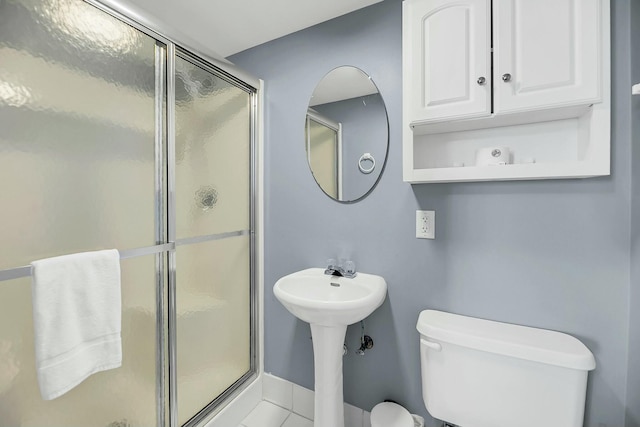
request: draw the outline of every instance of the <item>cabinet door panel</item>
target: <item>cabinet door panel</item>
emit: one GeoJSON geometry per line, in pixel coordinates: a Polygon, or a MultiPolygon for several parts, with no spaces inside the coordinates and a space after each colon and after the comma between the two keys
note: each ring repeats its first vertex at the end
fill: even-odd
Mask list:
{"type": "Polygon", "coordinates": [[[599,42],[601,33],[600,12],[600,0],[494,0],[494,34],[496,66],[494,70],[496,112],[538,109],[542,108],[596,102],[600,100],[600,47],[599,42]],[[505,82],[502,77],[510,73],[511,79],[505,82]]]}
{"type": "Polygon", "coordinates": [[[489,114],[491,97],[490,60],[489,0],[469,0],[452,2],[451,0],[421,0],[406,3],[405,22],[409,45],[405,52],[405,63],[411,76],[408,82],[411,86],[411,120],[433,120],[466,116],[477,116],[489,114]],[[484,84],[477,83],[480,76],[485,79],[484,84]]]}

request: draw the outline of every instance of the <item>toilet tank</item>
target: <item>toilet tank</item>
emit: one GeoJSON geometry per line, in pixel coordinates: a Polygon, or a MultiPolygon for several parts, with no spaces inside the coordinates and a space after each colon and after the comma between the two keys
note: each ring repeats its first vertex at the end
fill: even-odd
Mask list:
{"type": "Polygon", "coordinates": [[[464,427],[582,427],[583,423],[588,371],[595,369],[594,357],[584,344],[572,336],[558,332],[479,319],[426,309],[420,313],[417,328],[420,333],[420,347],[423,399],[427,410],[434,418],[464,427]]]}

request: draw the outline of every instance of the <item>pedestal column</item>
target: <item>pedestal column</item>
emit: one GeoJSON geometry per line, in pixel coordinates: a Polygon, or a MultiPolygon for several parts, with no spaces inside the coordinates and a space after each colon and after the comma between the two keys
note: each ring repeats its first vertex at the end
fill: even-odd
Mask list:
{"type": "Polygon", "coordinates": [[[315,406],[314,413],[314,427],[344,427],[343,384],[343,347],[347,326],[324,326],[311,324],[311,329],[314,353],[315,406]]]}

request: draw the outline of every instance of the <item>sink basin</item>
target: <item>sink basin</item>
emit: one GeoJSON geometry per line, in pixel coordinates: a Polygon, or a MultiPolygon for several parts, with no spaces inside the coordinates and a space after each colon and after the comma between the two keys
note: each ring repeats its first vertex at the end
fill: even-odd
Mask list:
{"type": "Polygon", "coordinates": [[[324,269],[318,268],[310,268],[283,277],[277,281],[274,287],[274,293],[277,298],[292,314],[300,319],[309,323],[327,326],[349,325],[364,319],[383,303],[387,290],[386,282],[382,277],[363,273],[359,273],[353,278],[336,277],[324,274],[324,269]]]}
{"type": "Polygon", "coordinates": [[[343,377],[342,368],[343,347],[347,326],[364,319],[383,303],[387,290],[386,282],[381,276],[359,273],[353,278],[348,278],[325,275],[322,268],[310,268],[283,277],[276,282],[273,289],[275,295],[288,311],[300,319],[309,323],[313,340],[315,389],[314,418],[314,427],[344,427],[343,377]]]}

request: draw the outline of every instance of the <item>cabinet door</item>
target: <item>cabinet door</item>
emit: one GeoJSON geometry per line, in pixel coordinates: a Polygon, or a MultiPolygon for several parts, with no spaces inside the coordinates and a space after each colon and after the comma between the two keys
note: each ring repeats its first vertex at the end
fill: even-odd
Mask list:
{"type": "Polygon", "coordinates": [[[601,57],[601,0],[494,0],[494,78],[495,112],[523,111],[591,103],[600,101],[601,57]]]}
{"type": "Polygon", "coordinates": [[[490,0],[411,0],[404,3],[404,38],[405,96],[410,96],[409,113],[410,121],[432,120],[482,116],[490,114],[491,105],[490,46],[490,0]]]}

